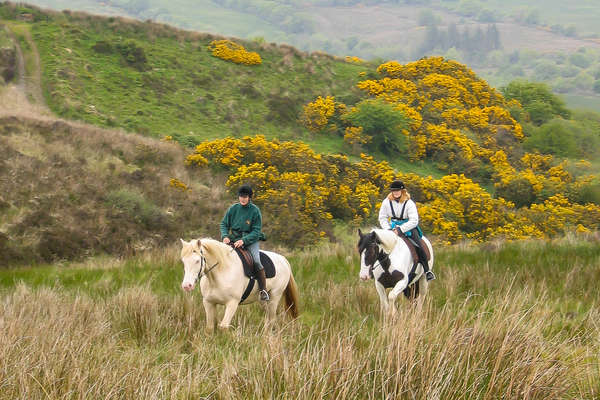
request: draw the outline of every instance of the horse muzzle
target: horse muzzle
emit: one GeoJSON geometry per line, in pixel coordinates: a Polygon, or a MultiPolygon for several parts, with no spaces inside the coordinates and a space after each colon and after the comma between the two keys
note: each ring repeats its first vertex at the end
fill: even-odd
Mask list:
{"type": "Polygon", "coordinates": [[[182,282],[181,286],[184,291],[189,292],[193,290],[195,286],[194,283],[184,282],[182,282]]]}

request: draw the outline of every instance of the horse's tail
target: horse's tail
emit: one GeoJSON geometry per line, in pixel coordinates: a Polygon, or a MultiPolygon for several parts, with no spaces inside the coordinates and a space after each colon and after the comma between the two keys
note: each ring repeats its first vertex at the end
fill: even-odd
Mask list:
{"type": "Polygon", "coordinates": [[[290,278],[288,282],[287,286],[284,292],[285,298],[285,303],[286,309],[291,317],[295,319],[298,317],[299,313],[298,305],[299,303],[298,299],[299,295],[297,285],[293,275],[290,270],[290,278]]]}

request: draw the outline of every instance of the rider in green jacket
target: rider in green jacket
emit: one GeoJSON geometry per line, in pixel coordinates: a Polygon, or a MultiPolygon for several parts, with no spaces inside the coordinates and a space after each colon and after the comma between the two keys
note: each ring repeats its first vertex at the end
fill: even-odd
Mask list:
{"type": "Polygon", "coordinates": [[[263,301],[269,301],[269,295],[266,289],[266,278],[264,268],[260,261],[259,244],[259,240],[265,240],[265,235],[261,232],[262,224],[262,217],[259,209],[251,200],[253,193],[252,188],[247,185],[242,185],[238,191],[238,196],[239,202],[230,206],[220,224],[220,228],[222,240],[225,244],[233,243],[234,248],[245,247],[252,255],[257,272],[257,278],[260,291],[260,299],[263,301]]]}

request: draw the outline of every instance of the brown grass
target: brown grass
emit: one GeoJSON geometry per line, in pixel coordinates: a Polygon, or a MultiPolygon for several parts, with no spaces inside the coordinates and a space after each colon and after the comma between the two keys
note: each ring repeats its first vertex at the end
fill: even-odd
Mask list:
{"type": "MultiPolygon", "coordinates": [[[[470,301],[436,310],[429,303],[418,313],[408,308],[403,310],[396,321],[373,329],[356,327],[343,320],[325,316],[314,326],[304,326],[299,322],[290,322],[273,332],[264,332],[242,316],[239,326],[230,333],[206,336],[203,330],[203,317],[198,302],[182,296],[160,297],[145,287],[126,288],[104,301],[80,294],[68,295],[57,289],[34,290],[20,285],[14,292],[3,296],[1,308],[0,367],[0,398],[193,398],[204,397],[230,399],[261,398],[287,398],[304,399],[327,398],[529,399],[592,398],[597,395],[598,364],[593,357],[597,354],[599,329],[593,322],[600,316],[595,310],[588,315],[591,340],[581,337],[567,339],[544,334],[545,321],[552,317],[545,310],[543,297],[532,304],[531,293],[510,293],[504,298],[491,298],[475,312],[470,311],[470,301]]],[[[319,296],[329,295],[320,289],[319,296]]]]}

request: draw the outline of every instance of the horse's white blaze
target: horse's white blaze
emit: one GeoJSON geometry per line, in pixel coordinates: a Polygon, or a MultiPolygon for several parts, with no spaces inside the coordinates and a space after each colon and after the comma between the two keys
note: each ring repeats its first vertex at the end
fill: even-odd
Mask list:
{"type": "Polygon", "coordinates": [[[365,258],[364,250],[361,254],[361,266],[359,275],[360,279],[365,280],[369,280],[370,276],[369,272],[370,266],[366,265],[365,258]]]}
{"type": "Polygon", "coordinates": [[[197,240],[189,242],[190,243],[181,240],[184,247],[190,250],[184,255],[182,250],[182,261],[184,265],[184,277],[181,285],[184,290],[189,291],[194,289],[197,277],[202,267],[202,261],[201,248],[199,245],[197,240]]]}

